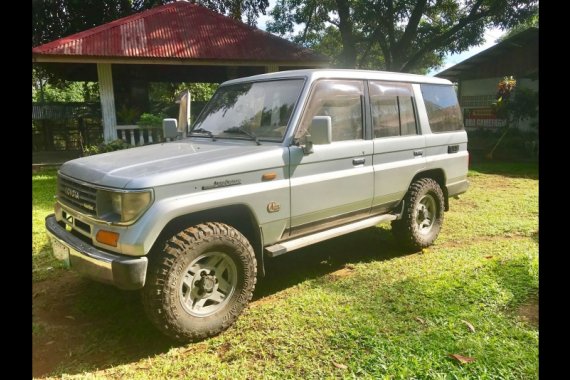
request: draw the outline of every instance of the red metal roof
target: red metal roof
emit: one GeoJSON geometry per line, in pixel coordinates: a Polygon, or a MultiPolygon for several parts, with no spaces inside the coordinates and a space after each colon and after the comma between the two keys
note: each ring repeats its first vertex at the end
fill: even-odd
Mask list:
{"type": "Polygon", "coordinates": [[[40,57],[57,56],[78,57],[144,58],[171,59],[183,59],[237,61],[289,62],[328,62],[327,57],[268,33],[212,11],[202,6],[183,1],[177,1],[129,16],[32,48],[33,56],[40,57]]]}

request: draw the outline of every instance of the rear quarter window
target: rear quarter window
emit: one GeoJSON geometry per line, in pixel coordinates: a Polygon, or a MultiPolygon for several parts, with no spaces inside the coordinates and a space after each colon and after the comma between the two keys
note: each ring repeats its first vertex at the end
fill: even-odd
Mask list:
{"type": "Polygon", "coordinates": [[[421,89],[427,113],[431,131],[435,133],[463,130],[464,126],[461,113],[456,94],[452,86],[447,85],[421,84],[421,89]]]}

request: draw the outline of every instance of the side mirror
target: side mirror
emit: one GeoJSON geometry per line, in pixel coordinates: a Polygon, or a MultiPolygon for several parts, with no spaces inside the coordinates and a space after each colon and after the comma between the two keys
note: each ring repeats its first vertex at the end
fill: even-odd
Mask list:
{"type": "Polygon", "coordinates": [[[306,142],[303,148],[304,153],[308,154],[313,152],[313,145],[321,145],[330,144],[332,141],[332,121],[330,116],[315,116],[312,120],[311,124],[306,135],[306,142]]]}
{"type": "Polygon", "coordinates": [[[162,123],[163,133],[164,138],[167,139],[174,139],[178,137],[178,124],[176,119],[172,118],[165,118],[162,123]]]}

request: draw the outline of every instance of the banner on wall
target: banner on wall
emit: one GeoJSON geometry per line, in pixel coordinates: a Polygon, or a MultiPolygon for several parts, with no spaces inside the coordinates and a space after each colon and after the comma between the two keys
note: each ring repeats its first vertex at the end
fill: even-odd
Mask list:
{"type": "Polygon", "coordinates": [[[506,119],[497,118],[495,111],[490,107],[485,108],[467,109],[464,110],[465,118],[465,127],[495,128],[502,127],[506,125],[506,119]]]}

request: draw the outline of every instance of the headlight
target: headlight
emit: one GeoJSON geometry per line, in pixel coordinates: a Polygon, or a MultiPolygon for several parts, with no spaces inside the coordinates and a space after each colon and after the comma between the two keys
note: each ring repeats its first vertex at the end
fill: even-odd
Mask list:
{"type": "Polygon", "coordinates": [[[131,222],[138,218],[147,209],[151,202],[152,196],[150,191],[130,192],[115,192],[103,190],[99,190],[97,198],[97,211],[98,217],[106,221],[117,223],[126,223],[131,222]]]}

